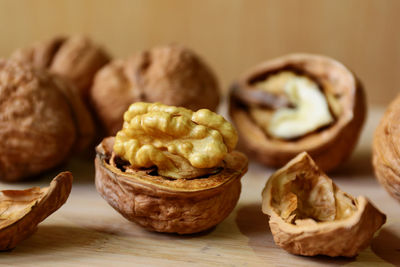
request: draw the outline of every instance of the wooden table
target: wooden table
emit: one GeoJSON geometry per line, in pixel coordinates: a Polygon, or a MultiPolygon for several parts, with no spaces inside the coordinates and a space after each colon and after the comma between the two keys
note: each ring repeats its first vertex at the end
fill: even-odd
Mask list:
{"type": "MultiPolygon", "coordinates": [[[[289,254],[275,245],[268,226],[267,217],[260,212],[261,192],[272,171],[255,163],[250,164],[248,173],[242,179],[242,193],[238,205],[228,218],[213,229],[201,234],[183,236],[168,234],[161,234],[149,232],[126,220],[106,203],[96,192],[93,181],[94,177],[92,161],[73,159],[63,169],[71,170],[75,178],[72,192],[67,203],[59,210],[38,226],[38,232],[11,251],[0,253],[0,265],[41,266],[122,266],[126,265],[171,266],[183,265],[208,266],[308,266],[335,265],[360,266],[387,266],[400,265],[400,204],[390,197],[374,178],[370,162],[371,154],[370,144],[373,132],[382,114],[382,110],[374,110],[370,115],[358,146],[350,160],[338,170],[330,175],[343,190],[355,195],[367,195],[388,217],[387,222],[373,240],[372,245],[353,259],[321,257],[302,257],[289,254]]],[[[36,185],[45,186],[51,180],[52,174],[48,174],[39,181],[21,184],[0,184],[0,189],[25,188],[36,185]]]]}

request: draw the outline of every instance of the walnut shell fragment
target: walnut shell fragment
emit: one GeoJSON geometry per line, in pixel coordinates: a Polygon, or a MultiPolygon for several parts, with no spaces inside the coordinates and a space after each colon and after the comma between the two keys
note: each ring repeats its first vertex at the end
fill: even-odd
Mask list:
{"type": "Polygon", "coordinates": [[[386,221],[386,216],[382,213],[366,198],[362,196],[355,198],[339,189],[326,174],[322,172],[309,155],[304,151],[270,176],[262,194],[262,212],[270,216],[269,225],[276,244],[291,253],[305,256],[324,255],[334,257],[339,256],[352,257],[357,255],[360,251],[368,246],[372,239],[374,234],[386,221]]]}
{"type": "Polygon", "coordinates": [[[379,124],[375,132],[373,142],[373,164],[376,176],[378,180],[390,194],[391,196],[400,201],[400,142],[399,138],[400,134],[400,96],[397,97],[389,106],[379,124]]]}
{"type": "Polygon", "coordinates": [[[354,74],[343,65],[335,60],[324,56],[308,54],[292,54],[264,62],[256,66],[245,73],[232,85],[230,93],[230,115],[238,130],[243,149],[260,162],[270,167],[281,167],[302,151],[307,151],[324,171],[332,170],[345,161],[354,149],[363,125],[366,111],[366,106],[364,92],[361,84],[354,74]]]}
{"type": "Polygon", "coordinates": [[[114,136],[103,140],[96,148],[97,155],[95,160],[96,178],[96,188],[101,195],[109,204],[126,218],[152,231],[185,234],[195,233],[211,228],[226,218],[234,208],[239,198],[241,189],[240,179],[247,170],[247,158],[241,153],[233,151],[225,158],[223,168],[218,173],[203,177],[191,179],[170,179],[157,175],[146,169],[133,169],[124,172],[117,160],[113,160],[113,154],[114,136]]]}
{"type": "Polygon", "coordinates": [[[83,99],[87,100],[95,73],[103,66],[109,62],[110,57],[106,51],[87,37],[80,35],[68,37],[58,36],[42,41],[37,42],[28,47],[16,50],[11,56],[12,59],[30,63],[37,68],[48,69],[49,71],[69,80],[75,85],[83,99]]]}
{"type": "Polygon", "coordinates": [[[0,250],[8,250],[16,247],[16,245],[33,234],[36,230],[38,224],[61,207],[67,200],[71,190],[73,178],[71,172],[62,172],[53,179],[49,187],[42,188],[36,187],[24,190],[6,190],[0,191],[0,250]]]}
{"type": "Polygon", "coordinates": [[[109,135],[115,135],[122,125],[122,115],[130,104],[137,102],[160,102],[164,104],[189,108],[195,111],[201,108],[205,108],[215,111],[218,105],[220,97],[218,82],[213,72],[202,59],[189,49],[179,45],[165,45],[141,52],[125,60],[115,60],[105,66],[96,74],[91,93],[91,101],[99,118],[109,135]]]}
{"type": "Polygon", "coordinates": [[[85,109],[80,99],[69,86],[68,82],[48,73],[46,70],[34,68],[28,64],[10,60],[0,60],[0,180],[12,182],[36,175],[56,166],[66,160],[72,151],[84,148],[91,142],[94,132],[94,125],[89,114],[85,109]]]}

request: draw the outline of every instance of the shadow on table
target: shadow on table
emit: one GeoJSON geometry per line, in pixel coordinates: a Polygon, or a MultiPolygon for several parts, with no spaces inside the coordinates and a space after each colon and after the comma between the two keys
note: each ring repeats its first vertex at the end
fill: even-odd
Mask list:
{"type": "Polygon", "coordinates": [[[144,228],[133,222],[129,221],[124,218],[120,218],[110,217],[109,219],[103,218],[101,225],[97,221],[87,222],[84,225],[84,227],[90,229],[99,233],[100,234],[105,234],[115,236],[136,237],[134,238],[143,237],[148,238],[154,240],[181,240],[186,239],[197,238],[202,237],[208,235],[214,231],[216,227],[215,226],[207,230],[198,233],[190,234],[184,234],[182,235],[174,233],[160,233],[151,231],[144,228]]]}
{"type": "Polygon", "coordinates": [[[95,243],[100,245],[105,243],[108,239],[107,235],[102,234],[89,230],[77,227],[60,225],[40,225],[35,233],[30,237],[22,242],[14,249],[9,251],[10,254],[46,254],[50,251],[63,250],[74,247],[79,249],[84,247],[93,246],[95,243]]]}
{"type": "Polygon", "coordinates": [[[351,258],[343,257],[332,257],[321,255],[317,255],[319,256],[314,256],[310,257],[306,256],[294,256],[308,261],[313,261],[311,262],[316,263],[321,266],[324,266],[329,264],[331,266],[343,266],[348,264],[354,261],[356,261],[356,257],[351,258]]]}
{"type": "Polygon", "coordinates": [[[255,253],[262,255],[263,254],[268,253],[269,247],[274,246],[273,240],[268,224],[268,217],[262,213],[261,208],[261,203],[250,203],[252,204],[245,205],[239,208],[236,219],[236,223],[241,233],[249,239],[248,243],[255,253]]]}
{"type": "Polygon", "coordinates": [[[339,177],[337,178],[344,177],[354,176],[361,177],[369,177],[373,175],[372,158],[372,153],[371,149],[365,149],[356,151],[350,156],[351,157],[335,170],[328,174],[334,177],[339,177]]]}
{"type": "Polygon", "coordinates": [[[378,256],[384,260],[396,266],[400,266],[400,231],[395,229],[394,225],[392,225],[382,229],[379,233],[373,240],[371,246],[371,250],[378,256]]]}

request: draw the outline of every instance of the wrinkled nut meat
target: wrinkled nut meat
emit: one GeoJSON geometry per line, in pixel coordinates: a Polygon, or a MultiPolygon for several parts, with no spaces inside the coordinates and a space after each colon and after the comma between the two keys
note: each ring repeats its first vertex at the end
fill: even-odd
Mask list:
{"type": "Polygon", "coordinates": [[[326,174],[322,172],[309,155],[305,151],[293,159],[282,168],[275,172],[269,179],[262,193],[262,212],[270,216],[269,225],[276,244],[291,253],[301,255],[312,256],[316,255],[341,256],[352,257],[368,246],[374,234],[386,222],[386,216],[377,209],[363,195],[355,198],[339,189],[326,174]]]}
{"type": "Polygon", "coordinates": [[[49,187],[43,188],[35,187],[24,190],[6,190],[0,191],[0,250],[8,250],[16,247],[18,243],[29,237],[36,231],[37,225],[63,205],[67,200],[71,190],[73,177],[71,173],[67,172],[63,172],[56,176],[51,182],[49,187]]]}
{"type": "Polygon", "coordinates": [[[246,73],[232,86],[230,96],[230,114],[238,129],[244,148],[258,160],[268,166],[281,167],[300,152],[306,151],[312,155],[320,167],[326,171],[334,169],[348,157],[355,146],[364,121],[365,111],[365,102],[363,90],[357,78],[342,64],[332,59],[323,56],[303,54],[293,54],[262,63],[246,73]]]}
{"type": "Polygon", "coordinates": [[[79,96],[75,94],[68,82],[41,69],[34,68],[28,64],[10,60],[0,60],[0,180],[9,181],[18,181],[24,178],[34,176],[55,166],[66,160],[72,150],[84,149],[91,141],[94,133],[94,127],[90,115],[83,105],[79,96]]]}
{"type": "Polygon", "coordinates": [[[373,143],[373,164],[376,176],[378,180],[393,197],[399,201],[400,201],[400,130],[400,95],[389,106],[375,132],[373,143]]]}
{"type": "Polygon", "coordinates": [[[56,74],[71,81],[75,85],[83,99],[87,99],[93,80],[95,74],[99,69],[110,61],[110,57],[106,51],[88,38],[84,36],[60,37],[60,36],[35,43],[28,47],[16,50],[11,56],[12,59],[30,63],[37,68],[47,69],[56,74]]]}
{"type": "Polygon", "coordinates": [[[186,107],[195,111],[201,108],[205,108],[215,111],[219,102],[219,88],[217,80],[211,69],[192,51],[179,45],[168,45],[151,49],[137,54],[125,60],[115,60],[104,67],[97,73],[91,92],[91,101],[100,120],[109,134],[114,135],[122,126],[123,113],[127,110],[131,103],[138,102],[159,102],[169,105],[186,107]]]}
{"type": "Polygon", "coordinates": [[[152,104],[139,102],[131,105],[124,115],[124,127],[116,136],[104,139],[96,148],[97,154],[95,162],[96,170],[96,187],[103,198],[126,218],[150,230],[161,232],[170,232],[184,234],[199,232],[211,228],[227,217],[236,205],[241,191],[240,179],[247,170],[247,158],[242,154],[233,150],[237,141],[235,129],[221,116],[204,109],[194,112],[187,109],[164,105],[157,103],[152,104]]]}
{"type": "Polygon", "coordinates": [[[200,176],[209,173],[213,168],[218,167],[228,152],[232,151],[236,145],[238,139],[235,128],[221,116],[206,109],[202,109],[196,112],[187,109],[159,104],[152,104],[139,102],[132,105],[124,115],[124,127],[117,134],[113,151],[123,159],[129,162],[132,167],[136,168],[157,166],[159,174],[166,177],[175,178],[194,178],[193,173],[201,172],[200,176]],[[187,177],[185,170],[187,170],[189,176],[187,177]],[[184,172],[181,167],[185,165],[184,172]],[[209,171],[204,174],[203,170],[209,171]]]}

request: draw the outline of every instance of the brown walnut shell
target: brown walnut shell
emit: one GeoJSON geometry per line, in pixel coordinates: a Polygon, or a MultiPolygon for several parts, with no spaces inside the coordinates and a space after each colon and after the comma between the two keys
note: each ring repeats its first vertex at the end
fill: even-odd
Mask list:
{"type": "Polygon", "coordinates": [[[174,180],[150,174],[144,170],[138,170],[133,173],[125,173],[110,162],[114,137],[110,137],[103,140],[96,148],[97,155],[95,161],[96,176],[95,181],[98,192],[109,204],[127,219],[134,222],[151,231],[187,234],[204,231],[216,225],[225,219],[231,212],[239,199],[241,188],[240,179],[247,170],[247,159],[245,155],[235,151],[229,154],[225,160],[225,166],[219,173],[203,178],[174,180]]]}
{"type": "Polygon", "coordinates": [[[353,257],[370,244],[374,234],[386,221],[386,216],[382,213],[363,196],[355,198],[340,190],[319,168],[307,153],[303,152],[293,159],[283,167],[275,172],[269,179],[262,193],[262,211],[270,217],[269,224],[275,243],[290,253],[308,256],[320,255],[353,257]]]}
{"type": "Polygon", "coordinates": [[[114,135],[122,126],[123,114],[133,102],[160,102],[164,104],[189,108],[195,111],[201,108],[205,108],[215,111],[219,102],[219,88],[217,80],[211,69],[192,51],[179,45],[168,45],[141,52],[125,60],[115,60],[104,67],[97,73],[91,92],[91,101],[100,120],[103,124],[109,135],[114,135]]]}
{"type": "Polygon", "coordinates": [[[36,231],[37,225],[62,206],[67,200],[71,190],[73,178],[71,172],[62,172],[53,179],[49,187],[43,188],[35,187],[24,190],[6,190],[0,191],[0,250],[8,250],[14,248],[19,243],[30,236],[36,231]]]}
{"type": "Polygon", "coordinates": [[[391,196],[400,201],[400,122],[400,94],[390,105],[386,111],[377,128],[374,135],[373,146],[373,164],[376,176],[378,180],[385,188],[389,192],[391,196]]]}
{"type": "Polygon", "coordinates": [[[30,63],[38,68],[45,68],[71,81],[77,88],[83,99],[87,99],[93,80],[95,73],[103,66],[109,62],[110,57],[106,51],[86,37],[78,35],[79,36],[65,37],[59,36],[46,40],[35,43],[29,47],[16,50],[10,57],[14,59],[30,63]]]}
{"type": "Polygon", "coordinates": [[[68,157],[75,146],[81,147],[86,145],[91,138],[93,133],[90,129],[91,120],[88,113],[86,117],[80,108],[84,106],[69,88],[67,82],[56,77],[41,69],[34,68],[28,64],[10,60],[0,60],[0,180],[9,181],[18,181],[27,177],[33,176],[54,167],[62,162],[68,157]]]}
{"type": "Polygon", "coordinates": [[[324,171],[328,171],[335,168],[348,158],[356,144],[365,119],[366,107],[364,92],[361,84],[354,74],[338,61],[324,56],[308,54],[292,54],[264,62],[251,69],[242,75],[237,82],[232,85],[230,96],[230,105],[229,109],[230,115],[239,133],[241,145],[246,152],[260,162],[270,167],[281,167],[300,152],[307,151],[324,171]],[[247,103],[258,105],[263,101],[273,107],[275,102],[276,106],[283,105],[279,99],[264,99],[251,90],[251,84],[264,79],[270,75],[284,70],[288,70],[303,74],[311,78],[321,87],[323,91],[335,96],[341,108],[341,112],[332,125],[294,140],[283,140],[270,137],[254,122],[249,114],[249,105],[243,103],[247,101],[255,103],[247,103]],[[237,95],[238,90],[244,96],[237,95]]]}
{"type": "Polygon", "coordinates": [[[74,145],[74,152],[80,152],[84,150],[93,145],[96,132],[96,128],[92,116],[79,95],[75,88],[71,82],[65,79],[60,78],[59,75],[51,74],[53,81],[57,87],[63,94],[68,101],[70,107],[73,112],[74,118],[76,125],[77,133],[78,137],[74,145]]]}

